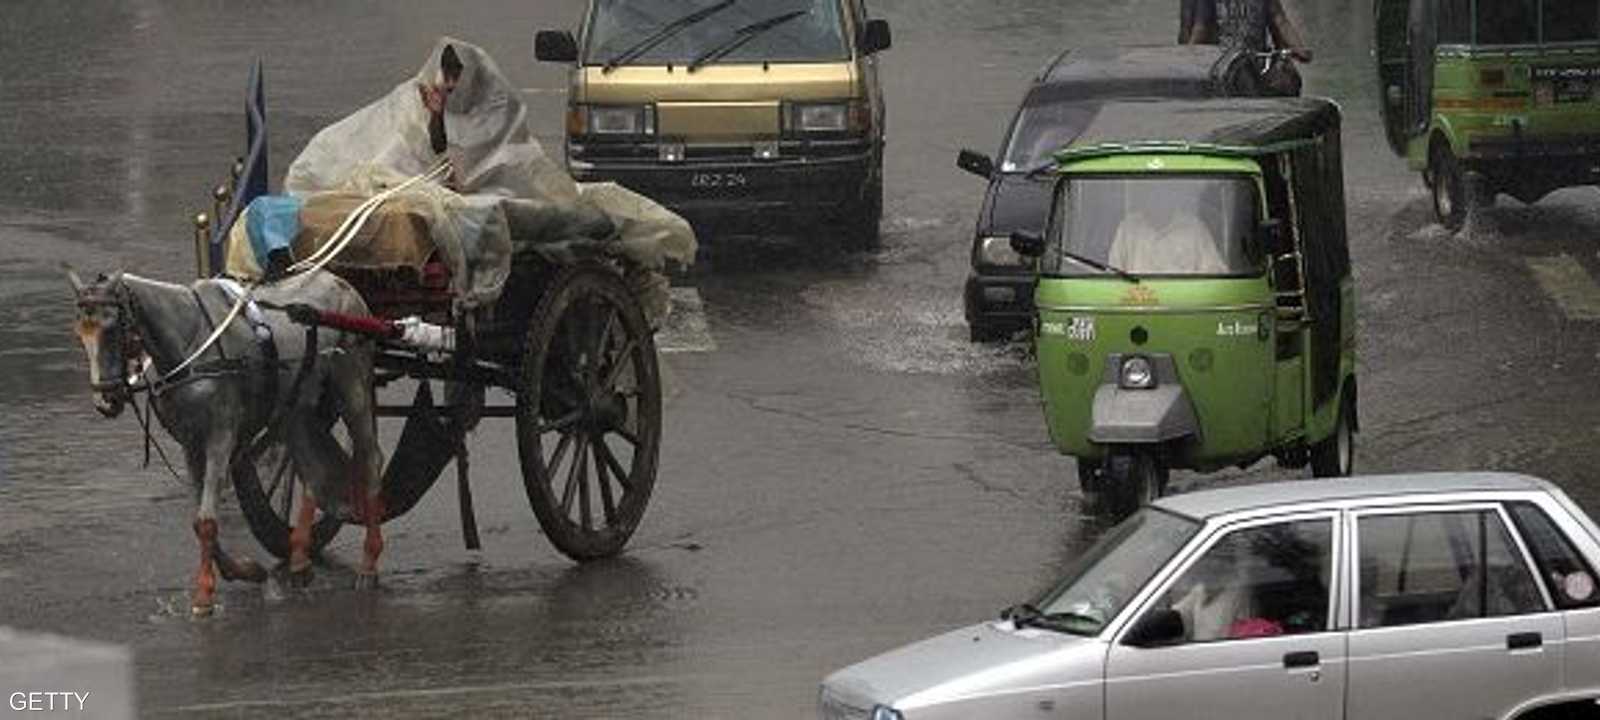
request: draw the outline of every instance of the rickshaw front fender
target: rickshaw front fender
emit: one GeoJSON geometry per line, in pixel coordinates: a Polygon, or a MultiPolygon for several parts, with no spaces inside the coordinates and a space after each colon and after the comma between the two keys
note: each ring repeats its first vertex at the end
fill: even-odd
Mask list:
{"type": "Polygon", "coordinates": [[[1181,384],[1165,384],[1149,389],[1123,389],[1112,382],[1098,388],[1093,403],[1092,424],[1087,436],[1091,442],[1104,445],[1159,444],[1187,437],[1199,438],[1199,428],[1191,401],[1181,384]]]}

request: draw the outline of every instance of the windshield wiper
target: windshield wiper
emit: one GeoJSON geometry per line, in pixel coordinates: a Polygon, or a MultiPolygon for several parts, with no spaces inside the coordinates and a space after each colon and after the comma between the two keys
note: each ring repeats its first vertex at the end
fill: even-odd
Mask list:
{"type": "Polygon", "coordinates": [[[1063,257],[1096,270],[1106,273],[1114,274],[1131,283],[1140,284],[1140,278],[1124,270],[1065,250],[1059,251],[1063,257]]]}
{"type": "Polygon", "coordinates": [[[715,4],[695,11],[678,19],[668,23],[650,35],[622,51],[607,61],[602,71],[608,73],[621,65],[629,62],[685,29],[706,19],[717,13],[722,11],[735,4],[739,0],[723,0],[715,4]]]}
{"type": "Polygon", "coordinates": [[[795,10],[752,23],[737,29],[728,39],[704,52],[690,62],[687,67],[687,71],[692,72],[703,65],[731,53],[761,34],[809,13],[809,10],[795,10]]]}
{"type": "Polygon", "coordinates": [[[1069,612],[1044,613],[1029,602],[1012,606],[1001,613],[1001,619],[1011,621],[1019,628],[1032,627],[1057,632],[1080,635],[1094,634],[1103,624],[1101,620],[1084,614],[1069,612]],[[1085,628],[1086,623],[1090,628],[1085,628]]]}

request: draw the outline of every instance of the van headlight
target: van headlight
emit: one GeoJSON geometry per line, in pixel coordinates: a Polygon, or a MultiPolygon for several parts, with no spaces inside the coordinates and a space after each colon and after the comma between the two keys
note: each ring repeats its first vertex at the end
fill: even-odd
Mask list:
{"type": "Polygon", "coordinates": [[[656,113],[653,105],[575,105],[572,110],[574,117],[569,118],[569,131],[585,134],[603,136],[652,136],[656,134],[656,113]]]}
{"type": "Polygon", "coordinates": [[[870,123],[866,104],[858,101],[847,102],[797,103],[787,104],[784,109],[783,122],[785,132],[789,134],[821,134],[865,133],[870,123]]]}
{"type": "Polygon", "coordinates": [[[1123,360],[1119,374],[1119,384],[1124,389],[1152,389],[1157,385],[1153,365],[1148,358],[1141,356],[1132,356],[1123,360]]]}
{"type": "Polygon", "coordinates": [[[1012,247],[1009,237],[990,236],[982,238],[979,244],[979,260],[981,264],[996,267],[1022,267],[1027,265],[1028,260],[1016,252],[1012,247]]]}

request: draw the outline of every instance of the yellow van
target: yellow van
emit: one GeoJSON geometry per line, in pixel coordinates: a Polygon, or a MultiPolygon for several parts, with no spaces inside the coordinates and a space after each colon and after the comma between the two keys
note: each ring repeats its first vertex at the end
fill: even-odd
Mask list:
{"type": "Polygon", "coordinates": [[[703,234],[831,227],[841,234],[845,247],[865,250],[877,246],[881,214],[884,111],[875,57],[892,43],[887,21],[868,18],[863,0],[590,0],[580,32],[542,31],[534,39],[537,60],[572,65],[566,148],[569,170],[579,181],[614,181],[665,204],[687,218],[703,234]]]}

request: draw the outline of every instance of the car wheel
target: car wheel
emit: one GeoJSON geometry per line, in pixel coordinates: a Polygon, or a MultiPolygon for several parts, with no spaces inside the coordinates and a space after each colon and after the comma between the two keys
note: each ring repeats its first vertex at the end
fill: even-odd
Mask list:
{"type": "Polygon", "coordinates": [[[1354,458],[1354,443],[1353,414],[1351,403],[1347,400],[1341,404],[1334,431],[1329,437],[1313,446],[1311,454],[1311,465],[1313,476],[1321,478],[1348,477],[1353,474],[1354,458]]]}

